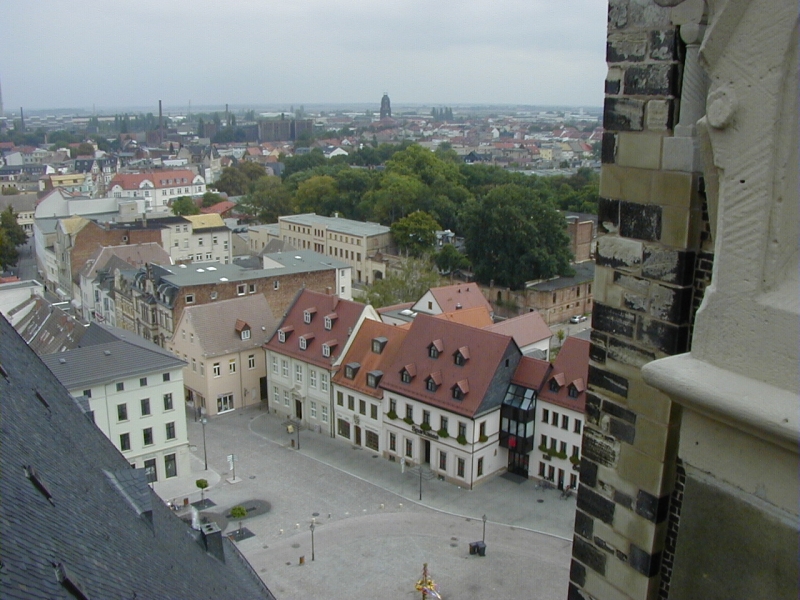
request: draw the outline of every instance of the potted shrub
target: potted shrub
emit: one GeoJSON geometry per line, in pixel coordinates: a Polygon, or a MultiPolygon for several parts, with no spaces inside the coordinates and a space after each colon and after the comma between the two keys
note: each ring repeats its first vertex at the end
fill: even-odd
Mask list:
{"type": "Polygon", "coordinates": [[[403,420],[406,423],[410,425],[413,425],[414,423],[413,419],[409,417],[404,417],[403,420]]]}
{"type": "Polygon", "coordinates": [[[570,462],[574,465],[580,464],[580,457],[576,455],[574,455],[569,458],[570,462]]]}
{"type": "Polygon", "coordinates": [[[480,435],[479,438],[479,442],[483,443],[487,441],[488,441],[488,436],[484,435],[480,435]]]}
{"type": "Polygon", "coordinates": [[[201,491],[201,501],[203,506],[205,506],[204,490],[209,487],[208,481],[205,479],[196,479],[196,485],[201,491]]]}
{"type": "Polygon", "coordinates": [[[431,430],[431,426],[429,423],[423,422],[420,426],[421,429],[425,431],[429,431],[431,430]]]}
{"type": "Polygon", "coordinates": [[[546,444],[542,443],[543,444],[540,444],[538,448],[541,452],[546,453],[548,452],[548,448],[546,444]]]}
{"type": "Polygon", "coordinates": [[[464,435],[459,435],[457,438],[457,442],[462,445],[466,445],[467,444],[467,440],[464,435]]]}
{"type": "Polygon", "coordinates": [[[448,438],[449,436],[449,434],[447,430],[445,429],[441,429],[437,431],[437,433],[440,438],[448,438]]]}
{"type": "Polygon", "coordinates": [[[239,526],[238,533],[241,533],[242,529],[242,523],[241,519],[245,518],[247,515],[247,511],[242,505],[236,505],[231,510],[231,517],[235,519],[239,519],[239,526]]]}
{"type": "Polygon", "coordinates": [[[397,414],[395,411],[391,410],[387,413],[387,417],[392,420],[398,419],[397,418],[397,414]]]}

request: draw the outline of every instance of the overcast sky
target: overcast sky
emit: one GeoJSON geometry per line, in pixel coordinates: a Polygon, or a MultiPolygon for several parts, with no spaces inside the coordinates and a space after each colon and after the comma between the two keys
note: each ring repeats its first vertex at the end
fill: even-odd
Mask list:
{"type": "Polygon", "coordinates": [[[159,98],[171,111],[210,105],[260,105],[376,102],[387,92],[395,104],[504,104],[602,106],[607,0],[237,0],[229,2],[222,0],[0,0],[0,81],[5,112],[27,109],[152,106],[155,112],[159,98]]]}

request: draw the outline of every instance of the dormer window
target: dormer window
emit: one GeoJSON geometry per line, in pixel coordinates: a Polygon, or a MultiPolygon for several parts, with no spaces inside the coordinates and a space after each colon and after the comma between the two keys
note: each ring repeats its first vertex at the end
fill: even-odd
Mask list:
{"type": "Polygon", "coordinates": [[[354,379],[357,373],[360,368],[360,364],[355,362],[349,363],[345,366],[345,377],[349,379],[354,379]]]}
{"type": "Polygon", "coordinates": [[[549,388],[551,392],[558,392],[560,388],[559,384],[558,383],[555,378],[554,378],[550,380],[549,388]]]}
{"type": "Polygon", "coordinates": [[[441,340],[434,340],[430,345],[428,349],[430,358],[437,359],[443,350],[444,348],[443,344],[441,340]]]}
{"type": "Polygon", "coordinates": [[[401,379],[403,383],[411,383],[412,379],[416,376],[416,368],[414,363],[407,365],[401,370],[401,379]]]}
{"type": "Polygon", "coordinates": [[[428,391],[435,392],[441,384],[442,381],[441,376],[441,371],[436,372],[431,374],[426,380],[426,388],[428,391]]]}
{"type": "Polygon", "coordinates": [[[324,328],[327,330],[331,330],[335,321],[338,317],[337,313],[332,313],[325,316],[324,323],[324,328]]]}
{"type": "Polygon", "coordinates": [[[278,341],[281,343],[285,343],[287,339],[293,330],[293,327],[285,327],[278,330],[278,341]]]}
{"type": "Polygon", "coordinates": [[[335,348],[338,343],[336,340],[331,340],[322,344],[322,353],[324,357],[328,358],[331,356],[333,348],[335,348]]]}
{"type": "Polygon", "coordinates": [[[372,352],[375,354],[381,354],[384,348],[388,341],[387,337],[378,337],[372,339],[372,352]]]}
{"type": "Polygon", "coordinates": [[[454,355],[454,363],[459,366],[463,366],[469,358],[469,350],[467,346],[465,346],[458,349],[454,355]]]}
{"type": "Polygon", "coordinates": [[[303,315],[304,323],[309,324],[312,322],[313,315],[317,312],[315,308],[309,308],[303,312],[303,315]]]}
{"type": "Polygon", "coordinates": [[[306,350],[311,340],[313,340],[315,336],[312,334],[307,334],[299,337],[299,346],[301,350],[306,350]]]}
{"type": "Polygon", "coordinates": [[[568,394],[570,398],[577,398],[579,394],[578,390],[577,389],[574,385],[570,385],[568,388],[568,394]]]}
{"type": "Polygon", "coordinates": [[[549,385],[549,391],[556,393],[566,384],[565,378],[563,373],[558,373],[551,378],[549,385]]]}
{"type": "Polygon", "coordinates": [[[241,330],[241,339],[244,340],[249,340],[251,336],[251,330],[248,328],[241,330]]]}
{"type": "Polygon", "coordinates": [[[380,381],[383,375],[383,371],[376,370],[375,371],[371,371],[367,373],[367,385],[373,388],[377,388],[380,381]]]}
{"type": "Polygon", "coordinates": [[[456,383],[451,389],[452,393],[452,398],[458,400],[463,400],[465,396],[469,391],[469,385],[467,380],[463,380],[456,383]]]}
{"type": "Polygon", "coordinates": [[[244,321],[238,318],[235,324],[235,328],[236,332],[240,335],[240,339],[245,340],[249,340],[251,336],[251,329],[249,325],[244,321]]]}

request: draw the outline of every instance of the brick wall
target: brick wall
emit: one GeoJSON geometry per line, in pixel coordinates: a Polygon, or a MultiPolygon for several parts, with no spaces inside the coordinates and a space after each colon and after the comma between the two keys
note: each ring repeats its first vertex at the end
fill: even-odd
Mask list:
{"type": "Polygon", "coordinates": [[[668,589],[666,559],[672,560],[666,540],[673,546],[680,506],[673,503],[680,410],[666,396],[644,384],[639,369],[651,360],[688,351],[696,290],[698,256],[703,220],[700,175],[675,160],[675,146],[670,143],[679,116],[684,50],[677,27],[670,22],[670,11],[651,0],[609,0],[607,49],[608,77],[606,81],[599,208],[593,317],[587,402],[569,593],[569,599],[655,599],[668,589]]]}
{"type": "Polygon", "coordinates": [[[105,229],[94,222],[90,222],[76,234],[73,247],[70,251],[71,279],[77,283],[77,274],[85,266],[86,262],[97,250],[101,246],[112,246],[153,242],[161,245],[161,227],[149,229],[105,229]]]}

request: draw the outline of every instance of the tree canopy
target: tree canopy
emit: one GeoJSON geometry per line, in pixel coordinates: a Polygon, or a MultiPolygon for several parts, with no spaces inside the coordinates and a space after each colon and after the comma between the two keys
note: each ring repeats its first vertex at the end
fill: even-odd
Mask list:
{"type": "Polygon", "coordinates": [[[17,264],[19,257],[19,253],[16,248],[26,243],[28,239],[23,227],[19,225],[12,207],[9,206],[0,213],[0,267],[4,270],[17,264]]]}
{"type": "Polygon", "coordinates": [[[263,223],[272,223],[277,222],[278,217],[293,213],[293,208],[291,194],[279,177],[265,175],[256,180],[252,190],[245,195],[237,205],[237,211],[254,218],[263,223]]]}
{"type": "Polygon", "coordinates": [[[176,215],[193,215],[201,213],[199,208],[193,199],[187,196],[182,196],[175,199],[172,203],[172,212],[176,215]]]}
{"type": "Polygon", "coordinates": [[[436,240],[436,231],[441,229],[439,223],[428,213],[421,211],[415,211],[409,215],[392,223],[391,230],[394,240],[400,251],[414,257],[420,257],[434,251],[436,240]]]}
{"type": "Polygon", "coordinates": [[[430,260],[410,258],[405,261],[397,274],[390,274],[386,278],[375,281],[367,290],[367,302],[377,308],[418,300],[429,288],[438,286],[440,282],[440,277],[430,260]]]}

